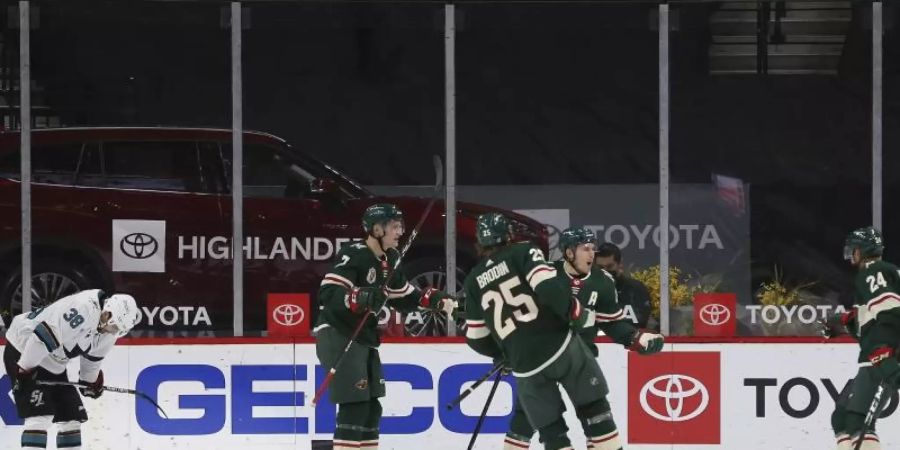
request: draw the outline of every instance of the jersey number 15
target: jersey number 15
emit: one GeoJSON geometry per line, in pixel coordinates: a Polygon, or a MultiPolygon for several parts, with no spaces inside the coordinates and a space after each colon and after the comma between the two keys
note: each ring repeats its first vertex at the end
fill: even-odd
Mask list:
{"type": "Polygon", "coordinates": [[[499,338],[503,340],[516,329],[516,322],[529,322],[535,320],[538,316],[538,308],[532,297],[527,294],[513,295],[512,290],[522,284],[517,276],[499,283],[500,291],[492,290],[485,292],[482,296],[482,307],[486,312],[494,303],[493,316],[493,327],[499,338]],[[512,317],[508,317],[504,320],[502,316],[504,305],[508,305],[513,308],[512,317]]]}

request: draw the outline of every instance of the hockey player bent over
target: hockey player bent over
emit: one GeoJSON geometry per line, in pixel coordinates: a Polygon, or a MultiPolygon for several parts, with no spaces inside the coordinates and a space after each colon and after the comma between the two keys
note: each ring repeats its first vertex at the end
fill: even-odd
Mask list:
{"type": "Polygon", "coordinates": [[[886,383],[886,391],[881,400],[885,404],[900,380],[900,371],[896,351],[900,338],[900,277],[898,267],[881,259],[884,246],[882,234],[871,226],[853,231],[845,240],[844,256],[858,270],[854,282],[857,304],[854,308],[838,317],[849,333],[858,339],[860,347],[858,373],[839,395],[832,418],[832,424],[836,437],[838,450],[852,449],[860,438],[864,439],[860,448],[867,450],[880,449],[880,443],[873,427],[863,431],[865,417],[872,403],[879,384],[886,383]]]}
{"type": "MultiPolygon", "coordinates": [[[[422,291],[411,285],[400,270],[392,273],[392,267],[400,255],[397,248],[404,229],[402,212],[393,204],[377,204],[367,208],[362,219],[363,228],[367,235],[365,242],[347,245],[341,249],[330,272],[322,280],[317,298],[320,306],[319,317],[315,328],[317,356],[324,367],[330,370],[341,356],[357,325],[369,314],[377,314],[384,304],[402,312],[413,311],[421,307],[436,310],[452,311],[457,303],[444,292],[429,288],[422,291]]],[[[380,341],[377,329],[377,320],[369,319],[347,352],[329,387],[330,400],[338,405],[333,445],[335,450],[358,449],[377,449],[382,409],[378,398],[385,396],[385,384],[378,348],[380,341]]]]}
{"type": "MultiPolygon", "coordinates": [[[[600,329],[614,341],[642,354],[651,354],[660,351],[663,345],[663,335],[645,333],[635,328],[625,315],[618,302],[615,281],[611,274],[600,268],[592,268],[597,237],[588,229],[572,227],[563,231],[559,240],[559,246],[563,253],[563,259],[553,263],[557,281],[570,289],[571,293],[595,318],[586,322],[578,334],[596,359],[598,352],[594,339],[600,329]]],[[[588,423],[581,417],[583,430],[595,430],[594,435],[586,434],[588,450],[615,450],[623,448],[611,413],[607,412],[599,424],[588,423]]],[[[515,402],[514,413],[504,444],[504,450],[518,450],[529,447],[534,430],[528,420],[519,402],[515,402]]],[[[601,377],[597,389],[605,395],[608,391],[605,379],[601,377]]]]}
{"type": "Polygon", "coordinates": [[[6,372],[14,380],[13,393],[18,415],[25,420],[20,446],[24,449],[42,449],[47,447],[47,432],[53,422],[57,424],[56,449],[81,449],[80,424],[88,419],[81,399],[74,386],[42,386],[39,381],[68,381],[66,366],[69,360],[80,356],[79,378],[90,386],[80,388],[83,395],[97,399],[103,392],[103,373],[100,367],[103,359],[111,350],[118,338],[128,333],[138,320],[138,310],[134,299],[130,295],[120,294],[108,296],[101,290],[87,290],[60,299],[46,307],[14,317],[6,334],[7,344],[3,355],[6,372]]]}
{"type": "MultiPolygon", "coordinates": [[[[505,358],[517,381],[519,402],[547,450],[572,449],[563,417],[564,407],[557,385],[562,385],[576,409],[576,415],[586,425],[585,434],[593,439],[609,438],[614,431],[602,372],[584,341],[574,336],[574,330],[579,332],[595,318],[571,293],[570,287],[557,279],[557,270],[546,262],[541,251],[529,243],[512,243],[508,219],[501,214],[489,213],[478,217],[476,231],[481,261],[471,270],[465,281],[467,321],[467,343],[479,353],[494,358],[505,358]]],[[[649,348],[653,339],[640,339],[649,348]]]]}

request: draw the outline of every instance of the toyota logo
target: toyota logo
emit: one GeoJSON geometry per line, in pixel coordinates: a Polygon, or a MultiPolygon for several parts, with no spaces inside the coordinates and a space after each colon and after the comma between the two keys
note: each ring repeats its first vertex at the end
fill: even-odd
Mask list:
{"type": "Polygon", "coordinates": [[[731,311],[726,307],[720,304],[714,303],[704,305],[700,310],[699,313],[700,320],[705,324],[711,326],[717,326],[728,322],[731,317],[731,311]]]}
{"type": "Polygon", "coordinates": [[[283,326],[294,326],[302,322],[305,318],[305,314],[303,310],[299,305],[291,304],[282,304],[275,308],[272,313],[273,319],[275,322],[283,326]]]}
{"type": "Polygon", "coordinates": [[[120,242],[120,250],[127,256],[134,259],[145,259],[151,257],[158,251],[159,245],[157,240],[152,236],[145,233],[138,232],[126,235],[120,242]]]}
{"type": "Polygon", "coordinates": [[[641,407],[649,415],[661,421],[682,422],[695,418],[705,411],[709,403],[709,393],[706,387],[697,379],[686,375],[673,374],[659,376],[647,382],[642,388],[639,395],[641,407]],[[658,411],[655,407],[660,402],[654,402],[655,406],[651,406],[649,396],[662,399],[665,406],[665,411],[658,411]],[[692,411],[685,411],[685,401],[699,395],[699,404],[694,406],[695,402],[690,402],[693,407],[692,411]],[[664,385],[660,386],[662,381],[666,381],[664,385]]]}

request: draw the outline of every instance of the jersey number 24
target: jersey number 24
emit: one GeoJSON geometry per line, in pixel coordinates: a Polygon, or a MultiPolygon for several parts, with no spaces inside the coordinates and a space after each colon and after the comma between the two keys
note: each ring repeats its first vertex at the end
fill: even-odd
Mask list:
{"type": "Polygon", "coordinates": [[[535,320],[538,316],[538,308],[532,297],[527,294],[513,294],[512,290],[522,284],[517,276],[504,281],[499,284],[499,291],[489,290],[482,295],[482,308],[486,311],[493,305],[493,327],[499,338],[503,340],[517,328],[515,322],[529,322],[535,320]],[[508,317],[504,320],[502,316],[504,305],[508,305],[513,308],[512,317],[508,317]]]}

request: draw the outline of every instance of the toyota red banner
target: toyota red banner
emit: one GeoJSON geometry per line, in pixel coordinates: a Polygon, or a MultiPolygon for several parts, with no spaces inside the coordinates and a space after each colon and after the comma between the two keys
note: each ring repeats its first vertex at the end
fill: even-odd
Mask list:
{"type": "Polygon", "coordinates": [[[667,352],[647,357],[630,351],[628,358],[628,442],[650,444],[720,444],[721,402],[720,387],[721,381],[720,354],[716,352],[667,352]]]}
{"type": "Polygon", "coordinates": [[[269,336],[310,336],[310,299],[308,294],[288,293],[270,293],[267,297],[267,328],[269,336]]]}
{"type": "Polygon", "coordinates": [[[737,327],[736,310],[736,296],[732,293],[706,293],[694,295],[694,307],[693,320],[695,336],[715,336],[726,337],[735,336],[737,327]]]}

